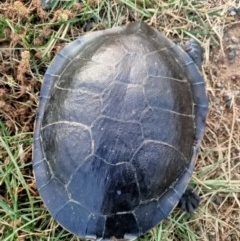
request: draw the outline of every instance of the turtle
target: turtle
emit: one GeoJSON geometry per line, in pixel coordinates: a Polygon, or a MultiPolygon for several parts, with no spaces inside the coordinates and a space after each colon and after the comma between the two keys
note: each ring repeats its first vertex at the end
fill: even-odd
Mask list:
{"type": "Polygon", "coordinates": [[[57,54],[45,73],[40,92],[40,99],[35,122],[33,150],[33,167],[37,188],[47,208],[54,219],[70,232],[82,238],[97,240],[106,240],[117,239],[132,240],[147,232],[167,217],[172,210],[179,204],[181,208],[191,213],[199,205],[199,197],[188,186],[195,164],[205,129],[208,106],[205,83],[201,73],[202,49],[196,41],[189,40],[185,50],[154,28],[141,20],[122,26],[91,32],[80,37],[65,47],[57,54]]]}

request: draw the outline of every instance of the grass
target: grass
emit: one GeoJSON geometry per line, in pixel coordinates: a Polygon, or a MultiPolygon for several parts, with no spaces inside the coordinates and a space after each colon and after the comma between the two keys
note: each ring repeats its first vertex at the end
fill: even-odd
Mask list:
{"type": "MultiPolygon", "coordinates": [[[[5,0],[0,3],[0,175],[0,240],[5,241],[45,241],[68,240],[75,241],[80,240],[63,229],[54,221],[46,210],[36,189],[31,163],[31,148],[34,117],[38,103],[38,96],[43,74],[51,60],[62,47],[85,32],[86,22],[92,27],[90,32],[128,23],[129,13],[137,19],[143,20],[160,30],[168,37],[181,44],[191,37],[195,38],[201,43],[205,50],[203,68],[203,74],[207,83],[207,88],[210,104],[210,108],[206,131],[202,145],[202,148],[191,183],[202,198],[201,207],[190,217],[177,209],[171,215],[139,240],[170,241],[189,240],[194,241],[217,240],[238,241],[240,236],[240,154],[239,94],[235,95],[231,107],[227,108],[224,98],[225,92],[232,93],[240,88],[238,83],[222,77],[225,73],[221,67],[221,62],[216,62],[216,57],[222,54],[227,47],[223,37],[224,33],[239,21],[238,16],[234,17],[228,14],[234,5],[233,1],[227,0],[220,4],[215,1],[166,0],[162,1],[153,0],[83,1],[77,3],[72,0],[61,2],[53,10],[43,11],[37,0],[29,1],[17,1],[5,0]],[[221,83],[225,84],[223,88],[218,87],[221,83]]],[[[236,72],[237,68],[227,65],[231,72],[236,72]]]]}

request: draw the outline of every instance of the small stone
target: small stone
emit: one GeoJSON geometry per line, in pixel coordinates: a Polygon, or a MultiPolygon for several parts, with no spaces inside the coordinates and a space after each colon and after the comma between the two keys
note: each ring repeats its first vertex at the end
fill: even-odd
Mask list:
{"type": "Polygon", "coordinates": [[[88,22],[88,21],[84,23],[83,26],[83,31],[86,32],[90,31],[93,27],[93,26],[92,22],[88,22]]]}
{"type": "Polygon", "coordinates": [[[224,41],[227,42],[229,41],[229,38],[226,36],[224,36],[224,41]]]}
{"type": "Polygon", "coordinates": [[[225,110],[224,106],[221,106],[219,107],[220,111],[224,111],[225,110]]]}
{"type": "Polygon", "coordinates": [[[235,16],[240,13],[240,7],[235,7],[231,8],[229,13],[231,17],[232,16],[235,16]]]}
{"type": "Polygon", "coordinates": [[[231,78],[231,80],[235,81],[236,80],[240,77],[237,75],[232,75],[231,78]]]}
{"type": "Polygon", "coordinates": [[[234,10],[237,12],[235,13],[240,13],[240,6],[236,7],[234,7],[234,10]]]}
{"type": "Polygon", "coordinates": [[[132,22],[136,20],[136,16],[135,16],[133,11],[129,11],[128,15],[128,19],[131,23],[132,22]]]}
{"type": "Polygon", "coordinates": [[[235,44],[231,44],[227,46],[228,51],[229,50],[236,49],[236,45],[235,44]]]}
{"type": "Polygon", "coordinates": [[[233,100],[233,94],[231,93],[225,93],[223,97],[226,105],[226,107],[230,108],[232,106],[233,100]]]}
{"type": "Polygon", "coordinates": [[[222,200],[220,196],[216,194],[216,195],[213,196],[212,201],[214,203],[217,205],[220,205],[222,202],[222,200]]]}
{"type": "Polygon", "coordinates": [[[217,88],[221,88],[222,90],[223,86],[222,83],[217,83],[216,86],[217,88]]]}
{"type": "Polygon", "coordinates": [[[0,101],[0,107],[1,109],[5,106],[6,102],[1,100],[0,101]]]}
{"type": "Polygon", "coordinates": [[[237,53],[236,48],[234,48],[230,49],[230,51],[228,53],[228,59],[231,61],[235,59],[237,55],[237,53]]]}
{"type": "Polygon", "coordinates": [[[225,99],[223,100],[227,100],[231,99],[232,94],[230,93],[226,93],[228,92],[224,93],[223,98],[225,99]]]}
{"type": "Polygon", "coordinates": [[[239,43],[239,39],[237,37],[233,36],[231,38],[232,43],[236,44],[239,43]]]}
{"type": "Polygon", "coordinates": [[[237,12],[235,10],[231,10],[230,12],[230,16],[236,16],[237,12]]]}

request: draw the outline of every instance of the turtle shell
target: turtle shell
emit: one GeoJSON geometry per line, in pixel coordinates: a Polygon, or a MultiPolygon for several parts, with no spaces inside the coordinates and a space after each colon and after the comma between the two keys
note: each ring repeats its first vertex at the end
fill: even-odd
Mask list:
{"type": "Polygon", "coordinates": [[[33,165],[37,187],[43,200],[54,219],[71,232],[83,238],[102,239],[118,238],[133,239],[146,232],[165,218],[176,205],[184,192],[191,176],[204,130],[208,104],[205,92],[205,84],[197,66],[189,56],[177,45],[143,22],[136,22],[125,26],[91,33],[77,39],[62,50],[54,59],[45,74],[40,94],[40,101],[35,123],[33,165]]]}

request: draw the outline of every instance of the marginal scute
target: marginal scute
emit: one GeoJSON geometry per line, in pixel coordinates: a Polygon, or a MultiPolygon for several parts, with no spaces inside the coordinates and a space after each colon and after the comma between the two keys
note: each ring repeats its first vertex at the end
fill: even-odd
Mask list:
{"type": "Polygon", "coordinates": [[[153,52],[149,52],[146,56],[146,65],[149,76],[160,76],[178,79],[181,80],[185,77],[181,66],[174,55],[170,52],[166,45],[165,47],[162,43],[157,42],[156,44],[156,48],[153,52]]]}
{"type": "Polygon", "coordinates": [[[203,136],[204,132],[204,128],[206,124],[206,118],[203,117],[206,116],[208,111],[208,108],[205,102],[205,106],[200,106],[196,105],[194,106],[195,116],[195,134],[195,141],[200,142],[203,136]],[[199,113],[202,113],[202,115],[197,114],[199,113]]]}
{"type": "Polygon", "coordinates": [[[56,178],[51,178],[47,183],[46,181],[45,185],[40,187],[39,190],[41,196],[45,202],[45,203],[49,209],[53,217],[56,218],[56,215],[59,210],[68,202],[70,198],[65,188],[61,182],[56,178]]]}
{"type": "Polygon", "coordinates": [[[45,159],[44,159],[34,164],[34,167],[35,171],[39,174],[36,177],[37,188],[39,189],[47,183],[49,182],[52,177],[52,174],[47,162],[45,159]]]}
{"type": "MultiPolygon", "coordinates": [[[[171,211],[174,206],[176,206],[176,200],[178,200],[179,201],[182,195],[183,194],[179,191],[182,190],[186,191],[185,190],[188,184],[193,170],[193,166],[195,163],[195,158],[192,158],[189,166],[183,171],[179,177],[166,191],[159,199],[158,202],[158,207],[161,207],[161,211],[166,218],[171,211]]],[[[193,157],[195,157],[196,153],[193,153],[193,157]]]]}
{"type": "Polygon", "coordinates": [[[62,57],[64,56],[56,55],[54,59],[54,60],[49,67],[46,72],[46,74],[53,74],[53,72],[55,76],[59,76],[61,75],[63,70],[63,66],[65,66],[71,61],[67,58],[62,57]]]}
{"type": "Polygon", "coordinates": [[[56,216],[56,218],[60,223],[64,223],[65,228],[69,230],[70,230],[80,236],[85,236],[86,234],[87,225],[88,217],[90,214],[83,206],[77,203],[70,201],[64,205],[58,212],[56,216]]]}
{"type": "Polygon", "coordinates": [[[49,73],[50,74],[45,73],[44,80],[44,85],[42,85],[42,87],[40,91],[40,98],[43,97],[48,97],[48,98],[50,97],[45,94],[49,91],[48,90],[53,88],[54,83],[55,83],[59,80],[59,76],[55,76],[49,73]]]}
{"type": "Polygon", "coordinates": [[[89,218],[88,220],[86,232],[86,237],[90,237],[88,238],[94,237],[96,239],[98,237],[103,237],[103,234],[105,227],[106,218],[103,216],[101,216],[96,214],[92,214],[87,218],[89,218]]]}
{"type": "MultiPolygon", "coordinates": [[[[39,163],[40,162],[42,162],[45,158],[43,151],[42,153],[43,144],[41,140],[41,136],[38,135],[38,136],[35,134],[33,142],[34,147],[33,156],[33,166],[39,163]]],[[[44,171],[45,168],[44,167],[42,171],[44,171]]],[[[46,159],[45,161],[47,161],[46,159]]]]}
{"type": "Polygon", "coordinates": [[[202,97],[205,93],[205,88],[206,90],[205,83],[203,82],[200,83],[192,86],[193,98],[194,103],[195,105],[199,105],[207,107],[208,103],[207,104],[207,99],[204,103],[202,100],[202,97]]]}
{"type": "Polygon", "coordinates": [[[138,208],[134,211],[135,217],[136,215],[137,220],[139,220],[139,230],[141,234],[145,233],[145,231],[150,229],[158,224],[159,220],[163,220],[165,217],[162,212],[160,206],[158,206],[158,202],[155,200],[154,200],[140,204],[138,208]]]}

